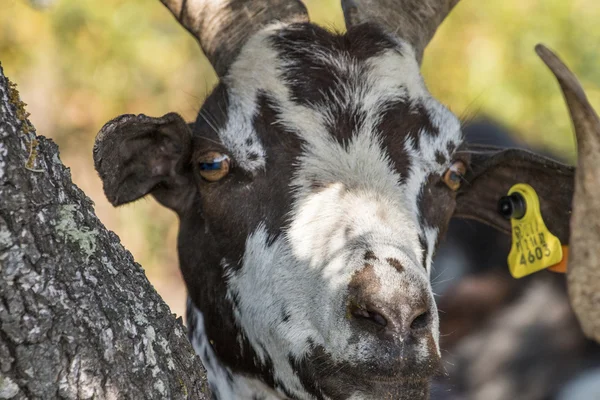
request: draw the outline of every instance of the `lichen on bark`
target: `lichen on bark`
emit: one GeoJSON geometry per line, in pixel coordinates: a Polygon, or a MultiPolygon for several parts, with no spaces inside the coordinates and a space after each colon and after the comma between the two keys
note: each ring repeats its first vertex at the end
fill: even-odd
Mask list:
{"type": "Polygon", "coordinates": [[[204,399],[209,398],[204,370],[188,342],[181,320],[177,320],[146,278],[142,269],[121,245],[117,236],[105,228],[95,215],[92,201],[72,183],[69,170],[59,160],[57,146],[49,139],[38,137],[15,87],[6,79],[0,64],[0,398],[70,398],[179,398],[204,399]]]}

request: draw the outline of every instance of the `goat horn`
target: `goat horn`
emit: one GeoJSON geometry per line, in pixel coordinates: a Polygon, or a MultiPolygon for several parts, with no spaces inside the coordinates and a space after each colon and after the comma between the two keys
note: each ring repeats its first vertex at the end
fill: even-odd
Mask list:
{"type": "Polygon", "coordinates": [[[557,79],[568,107],[577,138],[578,156],[578,164],[575,176],[575,187],[571,220],[570,253],[568,263],[568,290],[572,305],[586,336],[600,342],[600,230],[599,226],[600,210],[600,164],[597,159],[600,152],[600,119],[589,102],[577,78],[555,54],[543,45],[537,45],[535,50],[557,79]]]}
{"type": "Polygon", "coordinates": [[[176,18],[198,41],[202,49],[220,78],[224,76],[248,37],[266,25],[275,21],[298,19],[308,20],[306,8],[299,0],[251,0],[160,0],[171,11],[176,18]]]}
{"type": "Polygon", "coordinates": [[[422,60],[425,48],[434,35],[438,27],[459,0],[342,0],[342,6],[346,23],[348,28],[359,23],[368,22],[375,22],[391,33],[406,41],[413,46],[419,65],[422,60]]]}

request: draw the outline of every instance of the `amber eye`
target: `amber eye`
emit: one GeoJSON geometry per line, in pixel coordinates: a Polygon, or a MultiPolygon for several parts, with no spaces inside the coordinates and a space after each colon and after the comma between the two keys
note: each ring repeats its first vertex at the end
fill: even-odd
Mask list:
{"type": "Polygon", "coordinates": [[[461,182],[462,184],[464,174],[465,174],[467,169],[465,163],[461,161],[455,161],[448,169],[444,174],[443,179],[444,182],[451,190],[456,191],[460,188],[461,182]]]}
{"type": "Polygon", "coordinates": [[[231,161],[227,155],[216,152],[209,152],[198,158],[198,167],[200,175],[206,180],[212,182],[218,181],[224,177],[229,173],[231,161]]]}

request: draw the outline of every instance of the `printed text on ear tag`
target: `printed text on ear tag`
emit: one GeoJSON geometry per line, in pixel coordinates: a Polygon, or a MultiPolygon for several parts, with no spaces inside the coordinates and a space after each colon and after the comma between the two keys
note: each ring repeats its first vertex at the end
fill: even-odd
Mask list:
{"type": "Polygon", "coordinates": [[[513,277],[520,278],[559,263],[563,258],[563,251],[559,239],[550,233],[542,218],[538,196],[533,188],[526,184],[516,184],[509,191],[507,196],[502,198],[499,204],[500,213],[510,218],[512,227],[512,244],[508,259],[509,269],[513,277]]]}

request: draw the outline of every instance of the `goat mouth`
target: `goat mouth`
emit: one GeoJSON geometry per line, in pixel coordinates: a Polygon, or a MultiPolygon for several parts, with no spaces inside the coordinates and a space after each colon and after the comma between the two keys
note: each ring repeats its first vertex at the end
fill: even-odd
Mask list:
{"type": "Polygon", "coordinates": [[[431,383],[431,378],[427,377],[408,377],[404,376],[386,377],[374,376],[376,377],[369,377],[346,373],[337,376],[331,381],[325,380],[320,382],[320,385],[331,399],[346,399],[355,396],[359,394],[357,398],[364,398],[383,399],[412,400],[425,400],[429,398],[431,383]],[[339,382],[343,382],[342,386],[339,382]]]}
{"type": "Polygon", "coordinates": [[[345,374],[348,381],[354,382],[357,384],[363,384],[369,386],[373,385],[396,386],[400,387],[409,386],[414,386],[429,385],[434,377],[438,375],[438,371],[435,367],[430,370],[418,375],[407,375],[404,373],[397,373],[393,375],[371,375],[371,376],[355,372],[346,371],[345,374]]]}
{"type": "Polygon", "coordinates": [[[428,398],[432,380],[435,376],[440,374],[441,364],[435,355],[425,360],[413,360],[409,363],[402,365],[381,365],[376,362],[366,363],[336,362],[325,351],[321,346],[314,348],[312,356],[297,365],[302,384],[316,384],[330,399],[346,399],[358,394],[363,394],[368,398],[386,398],[419,400],[428,398]]]}

